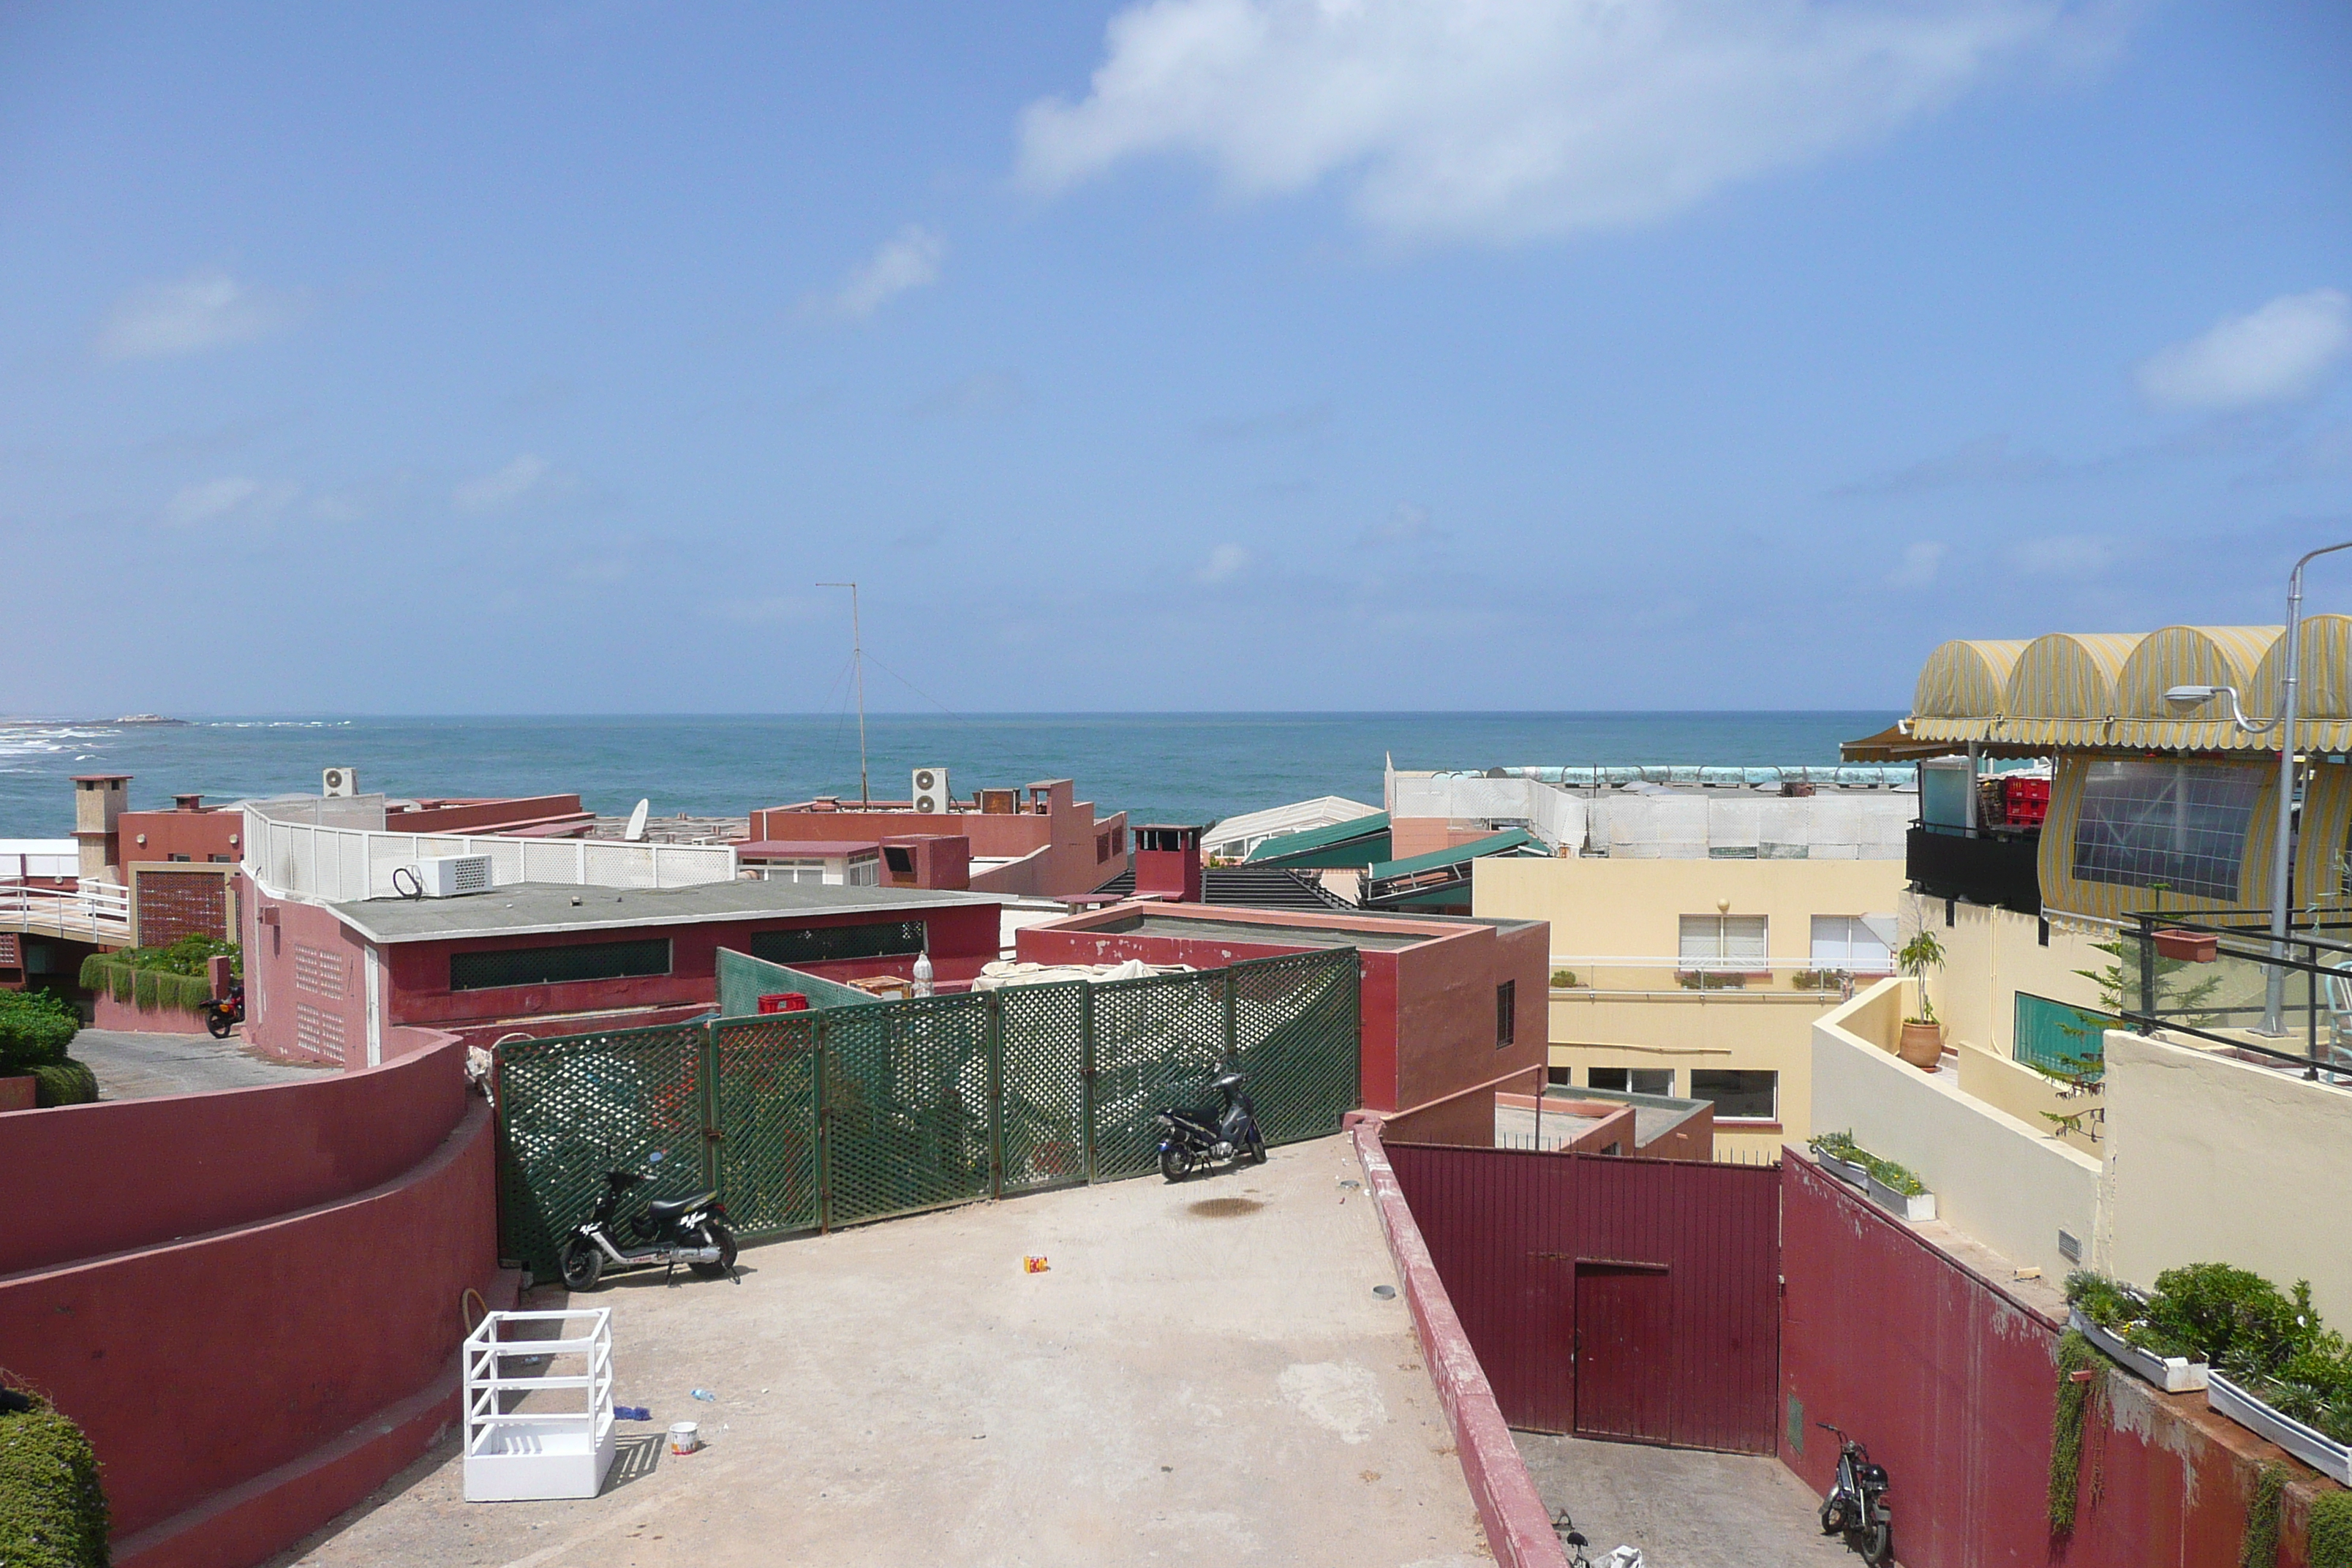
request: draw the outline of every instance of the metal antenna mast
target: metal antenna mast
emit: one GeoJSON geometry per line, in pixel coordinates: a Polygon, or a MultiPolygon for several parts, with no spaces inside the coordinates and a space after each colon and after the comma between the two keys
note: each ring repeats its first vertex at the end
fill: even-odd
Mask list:
{"type": "Polygon", "coordinates": [[[853,628],[853,662],[858,713],[860,750],[861,805],[870,805],[862,658],[862,636],[859,624],[858,584],[855,582],[817,583],[821,586],[847,588],[852,595],[853,628]]]}

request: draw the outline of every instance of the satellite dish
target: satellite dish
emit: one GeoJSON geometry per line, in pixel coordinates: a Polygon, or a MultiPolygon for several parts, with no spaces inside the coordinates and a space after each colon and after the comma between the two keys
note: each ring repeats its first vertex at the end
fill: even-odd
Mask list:
{"type": "Polygon", "coordinates": [[[649,799],[641,798],[632,812],[624,837],[629,841],[641,841],[645,836],[649,808],[649,799]]]}

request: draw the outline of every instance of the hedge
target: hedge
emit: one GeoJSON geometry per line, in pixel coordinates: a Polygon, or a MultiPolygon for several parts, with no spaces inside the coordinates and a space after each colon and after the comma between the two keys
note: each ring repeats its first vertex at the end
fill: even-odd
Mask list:
{"type": "Polygon", "coordinates": [[[122,954],[93,955],[85,961],[79,978],[86,989],[108,992],[119,1005],[134,1005],[144,1012],[163,1008],[194,1012],[213,996],[208,980],[201,975],[191,976],[121,962],[122,954]]]}
{"type": "Polygon", "coordinates": [[[11,1568],[105,1568],[109,1562],[109,1510],[93,1450],[76,1424],[40,1399],[15,1394],[7,1403],[29,1407],[0,1415],[0,1562],[11,1568]]]}
{"type": "MultiPolygon", "coordinates": [[[[98,1084],[91,1068],[82,1062],[69,1058],[66,1061],[34,1068],[30,1073],[36,1079],[36,1108],[46,1108],[95,1102],[100,1097],[98,1084]]],[[[0,1557],[0,1564],[7,1563],[5,1557],[0,1557]]]]}
{"type": "Polygon", "coordinates": [[[61,1062],[79,1026],[78,1014],[68,1005],[47,992],[0,991],[0,1076],[20,1076],[38,1067],[61,1062]]]}
{"type": "Polygon", "coordinates": [[[2309,1568],[2352,1568],[2352,1492],[2333,1489],[2315,1498],[2311,1508],[2308,1554],[2309,1568]]]}

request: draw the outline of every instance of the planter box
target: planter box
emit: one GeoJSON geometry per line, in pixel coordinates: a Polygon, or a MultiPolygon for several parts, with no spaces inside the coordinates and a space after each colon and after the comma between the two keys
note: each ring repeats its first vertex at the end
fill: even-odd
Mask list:
{"type": "Polygon", "coordinates": [[[1868,1178],[1866,1169],[1861,1165],[1816,1151],[1815,1159],[1822,1169],[1859,1190],[1866,1188],[1868,1178]]]}
{"type": "Polygon", "coordinates": [[[36,1110],[37,1079],[29,1075],[16,1077],[0,1077],[0,1112],[36,1110]]]}
{"type": "Polygon", "coordinates": [[[2168,928],[2153,931],[2152,942],[2158,953],[2164,958],[2201,963],[2215,962],[2218,952],[2218,934],[2168,928]]]}
{"type": "Polygon", "coordinates": [[[2110,1330],[2088,1319],[2079,1309],[2070,1307],[2069,1325],[2085,1336],[2108,1357],[2156,1386],[2172,1394],[2208,1387],[2208,1364],[2178,1357],[2159,1357],[2150,1352],[2133,1345],[2110,1330]]]}
{"type": "Polygon", "coordinates": [[[2263,1436],[2339,1482],[2352,1487],[2352,1448],[2275,1410],[2260,1398],[2216,1373],[2206,1384],[2209,1407],[2263,1436]]]}
{"type": "Polygon", "coordinates": [[[1866,1193],[1873,1202],[1900,1218],[1914,1222],[1933,1220],[1936,1216],[1936,1202],[1933,1193],[1924,1193],[1915,1195],[1905,1194],[1873,1177],[1866,1177],[1866,1193]]]}

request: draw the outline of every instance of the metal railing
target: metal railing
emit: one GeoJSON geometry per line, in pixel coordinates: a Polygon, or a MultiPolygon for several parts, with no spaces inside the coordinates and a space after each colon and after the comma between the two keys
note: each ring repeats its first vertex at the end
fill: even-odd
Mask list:
{"type": "Polygon", "coordinates": [[[71,889],[40,886],[20,880],[0,881],[0,930],[127,943],[131,933],[130,890],[121,884],[86,879],[71,889]]]}
{"type": "Polygon", "coordinates": [[[2120,930],[2123,1021],[2142,1033],[2190,1037],[2264,1063],[2340,1082],[2352,1079],[2352,918],[2312,921],[2280,939],[2271,935],[2267,916],[2258,911],[2204,913],[2196,918],[2143,910],[2120,930]],[[2279,1033],[2268,1033],[2273,977],[2284,982],[2276,1018],[2279,1033]]]}
{"type": "Polygon", "coordinates": [[[244,871],[271,894],[341,902],[396,896],[393,873],[429,856],[485,855],[492,859],[494,882],[501,886],[529,881],[635,889],[677,888],[735,880],[739,875],[735,851],[729,846],[691,846],[594,839],[410,834],[275,820],[249,805],[245,809],[244,871]]]}
{"type": "Polygon", "coordinates": [[[1555,954],[1550,961],[1553,991],[1606,995],[1660,995],[1694,992],[1829,1001],[1844,1000],[1893,972],[1891,964],[1874,968],[1831,963],[1730,957],[1555,954]]]}

